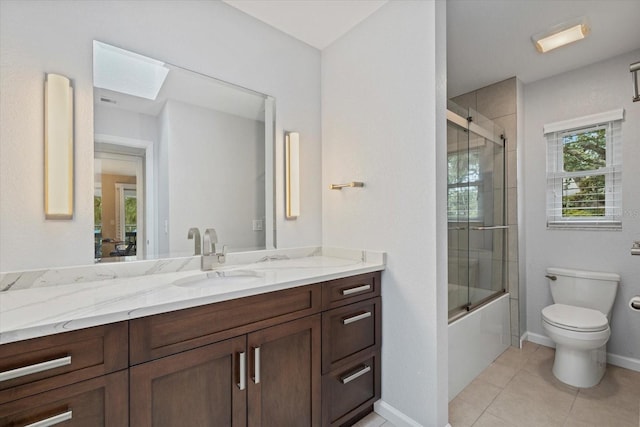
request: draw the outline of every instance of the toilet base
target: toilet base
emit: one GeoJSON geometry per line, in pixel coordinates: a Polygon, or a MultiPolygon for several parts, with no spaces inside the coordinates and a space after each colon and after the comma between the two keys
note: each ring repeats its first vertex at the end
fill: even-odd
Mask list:
{"type": "Polygon", "coordinates": [[[606,344],[600,347],[592,350],[577,350],[557,343],[553,368],[553,373],[556,378],[564,383],[575,387],[586,388],[592,387],[598,384],[602,378],[606,370],[606,344]]]}

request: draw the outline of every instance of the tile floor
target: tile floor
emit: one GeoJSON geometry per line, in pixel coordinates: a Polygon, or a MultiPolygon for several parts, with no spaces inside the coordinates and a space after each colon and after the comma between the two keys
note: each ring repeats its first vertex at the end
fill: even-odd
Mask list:
{"type": "MultiPolygon", "coordinates": [[[[640,427],[640,373],[610,365],[601,383],[590,389],[580,389],[565,385],[556,379],[551,372],[555,350],[525,341],[522,350],[510,347],[486,369],[449,404],[449,423],[455,427],[640,427]]],[[[377,414],[371,413],[353,427],[394,427],[392,423],[377,414]]]]}
{"type": "Polygon", "coordinates": [[[372,412],[364,418],[352,426],[355,427],[394,427],[396,426],[389,421],[374,412],[372,412]]]}
{"type": "Polygon", "coordinates": [[[554,354],[554,349],[525,342],[522,349],[510,347],[457,396],[449,405],[449,423],[454,427],[621,427],[640,427],[640,373],[610,365],[601,383],[589,389],[580,389],[565,385],[556,379],[551,372],[554,354]]]}

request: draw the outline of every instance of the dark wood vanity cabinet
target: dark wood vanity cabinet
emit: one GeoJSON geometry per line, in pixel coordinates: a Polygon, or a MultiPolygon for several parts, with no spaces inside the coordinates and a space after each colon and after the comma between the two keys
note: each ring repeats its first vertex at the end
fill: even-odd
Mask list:
{"type": "Polygon", "coordinates": [[[367,412],[381,395],[380,351],[381,347],[381,319],[380,272],[325,282],[323,286],[322,341],[322,378],[323,426],[336,426],[349,425],[362,414],[367,412]]]}
{"type": "Polygon", "coordinates": [[[0,382],[0,426],[22,426],[52,417],[74,415],[62,425],[159,427],[170,426],[327,426],[350,425],[380,397],[380,356],[381,334],[380,271],[362,275],[165,313],[113,324],[0,346],[0,373],[55,359],[58,364],[50,370],[0,382]],[[66,363],[70,354],[72,363],[66,363]]]}
{"type": "Polygon", "coordinates": [[[131,391],[131,426],[143,427],[148,426],[162,427],[179,426],[235,426],[246,425],[246,382],[242,390],[240,386],[240,364],[245,361],[239,356],[246,353],[246,338],[243,336],[208,345],[131,367],[130,371],[131,391]]]}
{"type": "Polygon", "coordinates": [[[131,426],[143,427],[204,426],[320,426],[321,419],[320,344],[320,315],[316,314],[282,324],[131,367],[131,426]]]}
{"type": "Polygon", "coordinates": [[[121,322],[7,344],[0,346],[0,426],[53,425],[59,423],[71,426],[95,426],[118,427],[128,424],[129,391],[128,370],[128,322],[121,322]]]}
{"type": "Polygon", "coordinates": [[[321,326],[320,315],[318,314],[248,334],[249,366],[248,399],[248,425],[252,427],[263,426],[321,426],[321,388],[320,365],[321,326]]]}
{"type": "Polygon", "coordinates": [[[42,426],[58,425],[84,427],[92,426],[119,427],[128,425],[128,371],[125,370],[69,385],[0,405],[0,426],[7,427],[20,427],[33,425],[42,426]]]}
{"type": "Polygon", "coordinates": [[[145,427],[189,425],[208,426],[321,426],[321,286],[311,285],[143,318],[130,321],[131,333],[130,349],[132,363],[142,362],[131,367],[131,425],[145,427]]]}

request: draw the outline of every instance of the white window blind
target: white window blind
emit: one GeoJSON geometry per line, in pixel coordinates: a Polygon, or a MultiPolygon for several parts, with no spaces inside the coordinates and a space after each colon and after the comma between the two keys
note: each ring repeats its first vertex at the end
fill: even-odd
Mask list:
{"type": "Polygon", "coordinates": [[[622,138],[621,129],[623,110],[614,111],[545,125],[545,133],[547,140],[547,227],[552,228],[621,229],[622,207],[621,193],[622,187],[622,138]]]}

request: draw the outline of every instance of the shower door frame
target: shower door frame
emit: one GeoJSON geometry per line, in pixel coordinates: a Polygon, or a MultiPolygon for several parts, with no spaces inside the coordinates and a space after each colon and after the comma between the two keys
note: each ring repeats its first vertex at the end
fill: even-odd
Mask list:
{"type": "Polygon", "coordinates": [[[467,239],[467,250],[466,254],[467,266],[467,275],[469,275],[471,270],[470,265],[470,231],[474,228],[479,231],[490,230],[503,230],[501,248],[501,281],[499,290],[492,291],[492,294],[477,301],[472,302],[470,293],[471,286],[469,277],[468,276],[466,282],[467,290],[467,304],[458,306],[449,311],[449,323],[462,317],[468,313],[502,296],[506,291],[506,284],[508,271],[507,266],[508,233],[509,227],[506,220],[507,216],[506,183],[507,160],[506,151],[506,141],[504,137],[504,133],[497,135],[474,122],[470,110],[468,117],[464,117],[448,109],[447,110],[447,121],[452,123],[467,133],[467,141],[466,150],[468,154],[471,150],[469,139],[472,133],[477,135],[492,143],[496,144],[502,148],[502,174],[501,178],[502,200],[501,225],[471,227],[469,216],[467,215],[466,223],[467,239]],[[457,310],[453,315],[450,312],[457,310]]]}

